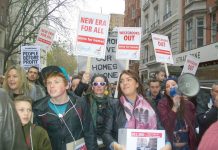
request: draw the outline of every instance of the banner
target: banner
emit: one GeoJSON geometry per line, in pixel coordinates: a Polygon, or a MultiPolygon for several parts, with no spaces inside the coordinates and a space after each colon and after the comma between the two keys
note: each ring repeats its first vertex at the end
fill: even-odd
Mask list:
{"type": "Polygon", "coordinates": [[[38,46],[22,46],[21,49],[21,65],[26,71],[29,67],[33,66],[37,66],[36,67],[40,68],[40,47],[38,46]]]}
{"type": "Polygon", "coordinates": [[[186,73],[190,73],[194,75],[195,75],[196,72],[199,64],[200,60],[195,57],[191,55],[188,55],[186,58],[186,60],[181,74],[186,73]]]}
{"type": "Polygon", "coordinates": [[[173,64],[173,60],[170,44],[168,37],[168,36],[161,35],[152,33],[151,32],[153,44],[155,53],[156,59],[157,62],[166,63],[173,64]]]}
{"type": "MultiPolygon", "coordinates": [[[[105,59],[93,58],[92,57],[91,64],[91,74],[104,74],[108,79],[110,83],[112,83],[118,80],[119,73],[123,70],[125,69],[126,61],[122,60],[116,60],[116,56],[115,58],[116,53],[115,49],[117,42],[117,41],[116,37],[109,37],[107,41],[106,54],[104,58],[105,59]]],[[[78,59],[78,71],[85,71],[86,69],[86,62],[87,58],[85,57],[79,56],[78,59]]]]}
{"type": "Polygon", "coordinates": [[[38,34],[37,39],[35,43],[35,45],[37,45],[41,46],[41,48],[45,50],[49,50],[51,48],[53,41],[54,36],[55,34],[55,30],[50,29],[44,26],[41,26],[38,34]]]}
{"type": "Polygon", "coordinates": [[[140,56],[141,42],[141,27],[119,27],[118,30],[117,48],[116,49],[116,59],[131,60],[140,60],[140,56]]]}
{"type": "Polygon", "coordinates": [[[80,14],[78,27],[77,40],[76,49],[74,53],[76,55],[93,57],[100,58],[104,58],[105,56],[106,47],[108,32],[109,27],[110,15],[106,15],[88,12],[81,12],[80,14]]]}

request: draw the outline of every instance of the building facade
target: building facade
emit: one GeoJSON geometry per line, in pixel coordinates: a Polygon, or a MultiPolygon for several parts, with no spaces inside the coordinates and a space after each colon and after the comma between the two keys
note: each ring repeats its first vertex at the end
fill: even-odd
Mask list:
{"type": "MultiPolygon", "coordinates": [[[[169,37],[169,39],[172,51],[173,54],[177,54],[180,53],[182,45],[181,44],[182,37],[181,33],[183,32],[182,29],[183,24],[182,9],[182,5],[183,1],[177,0],[145,0],[142,4],[141,17],[142,29],[143,33],[141,43],[142,48],[141,49],[141,57],[140,61],[139,70],[142,80],[145,81],[152,76],[153,76],[154,72],[162,68],[164,64],[158,63],[156,62],[154,50],[151,35],[151,33],[155,33],[165,35],[169,37]]],[[[176,71],[176,69],[175,68],[170,70],[172,74],[172,71],[176,71]]]]}

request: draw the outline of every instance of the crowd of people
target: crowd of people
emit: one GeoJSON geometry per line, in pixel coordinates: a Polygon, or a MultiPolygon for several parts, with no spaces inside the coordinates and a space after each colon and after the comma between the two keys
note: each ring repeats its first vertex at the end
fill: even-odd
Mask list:
{"type": "Polygon", "coordinates": [[[26,72],[21,66],[10,66],[1,78],[0,99],[0,135],[0,149],[5,150],[67,150],[67,146],[70,142],[75,144],[79,140],[83,139],[87,150],[126,150],[125,145],[118,143],[118,132],[120,128],[135,129],[139,129],[166,130],[165,144],[161,150],[203,150],[209,147],[214,147],[218,146],[217,141],[209,142],[209,138],[218,137],[214,132],[218,127],[217,123],[218,113],[218,83],[214,83],[208,93],[201,91],[194,97],[189,97],[179,94],[173,94],[173,90],[178,87],[177,77],[173,76],[166,77],[164,70],[157,70],[154,77],[150,79],[147,85],[143,85],[138,73],[132,70],[123,70],[119,76],[119,80],[115,83],[110,83],[107,77],[102,74],[96,74],[91,76],[89,72],[82,72],[75,76],[71,77],[63,67],[55,66],[50,66],[43,68],[40,73],[39,68],[32,66],[26,72]],[[116,88],[119,96],[114,97],[116,88]]]}

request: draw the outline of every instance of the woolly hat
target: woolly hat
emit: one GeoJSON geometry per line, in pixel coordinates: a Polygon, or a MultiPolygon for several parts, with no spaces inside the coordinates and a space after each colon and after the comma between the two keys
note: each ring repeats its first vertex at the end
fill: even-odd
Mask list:
{"type": "Polygon", "coordinates": [[[207,129],[202,138],[199,145],[198,150],[216,150],[218,147],[218,133],[217,135],[218,131],[218,121],[217,121],[214,123],[207,129]]]}
{"type": "Polygon", "coordinates": [[[176,82],[177,84],[178,82],[178,80],[176,76],[170,76],[164,80],[163,83],[163,87],[165,90],[166,86],[167,81],[172,80],[176,82]]]}

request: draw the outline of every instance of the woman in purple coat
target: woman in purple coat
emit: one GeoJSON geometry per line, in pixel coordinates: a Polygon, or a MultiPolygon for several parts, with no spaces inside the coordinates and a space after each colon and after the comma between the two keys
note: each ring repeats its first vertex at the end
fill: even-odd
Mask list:
{"type": "Polygon", "coordinates": [[[164,83],[165,83],[165,92],[164,96],[160,101],[158,104],[158,109],[160,117],[161,122],[165,129],[173,148],[173,150],[194,150],[196,149],[196,145],[195,126],[195,107],[190,101],[186,100],[176,92],[177,88],[177,82],[176,78],[167,78],[164,83]]]}

